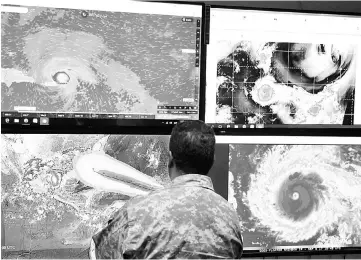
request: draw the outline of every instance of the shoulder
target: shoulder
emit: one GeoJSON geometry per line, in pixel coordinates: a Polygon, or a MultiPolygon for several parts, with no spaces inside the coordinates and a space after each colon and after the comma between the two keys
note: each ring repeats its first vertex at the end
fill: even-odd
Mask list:
{"type": "Polygon", "coordinates": [[[108,224],[114,220],[115,220],[119,221],[120,219],[125,220],[129,219],[128,218],[128,213],[129,209],[137,205],[137,203],[145,199],[144,198],[143,196],[136,196],[125,202],[125,203],[122,207],[114,212],[110,217],[108,224]]]}
{"type": "Polygon", "coordinates": [[[164,189],[165,190],[154,191],[144,196],[138,196],[134,197],[127,201],[125,205],[124,206],[124,210],[128,212],[127,213],[131,214],[139,211],[143,211],[150,208],[158,207],[161,202],[164,198],[168,191],[164,189]]]}
{"type": "Polygon", "coordinates": [[[217,212],[217,216],[221,219],[223,219],[231,224],[239,224],[239,218],[235,208],[224,198],[215,192],[208,191],[206,195],[208,203],[209,210],[213,212],[217,212]]]}

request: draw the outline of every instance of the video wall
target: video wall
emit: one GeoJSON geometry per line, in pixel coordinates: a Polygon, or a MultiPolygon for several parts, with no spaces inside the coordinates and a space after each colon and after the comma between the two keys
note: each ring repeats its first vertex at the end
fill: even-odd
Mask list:
{"type": "Polygon", "coordinates": [[[75,2],[66,6],[61,2],[49,2],[38,0],[12,0],[1,6],[1,215],[2,258],[86,258],[91,236],[106,226],[109,218],[131,198],[166,187],[171,183],[168,174],[169,136],[174,125],[184,120],[202,120],[214,128],[217,138],[215,163],[209,174],[217,193],[229,201],[238,213],[243,234],[245,254],[280,252],[342,251],[361,250],[361,77],[361,17],[352,15],[297,13],[273,10],[265,11],[211,6],[209,14],[202,3],[166,3],[123,1],[110,4],[75,2]],[[290,138],[296,128],[307,139],[290,138]],[[248,128],[260,136],[244,138],[248,128]],[[318,134],[338,137],[316,137],[312,129],[319,129],[318,134]]]}

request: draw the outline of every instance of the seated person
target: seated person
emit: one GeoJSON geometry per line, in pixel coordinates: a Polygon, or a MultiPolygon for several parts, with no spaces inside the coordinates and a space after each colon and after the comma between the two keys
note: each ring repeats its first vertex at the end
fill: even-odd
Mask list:
{"type": "Polygon", "coordinates": [[[238,217],[236,212],[228,202],[214,191],[212,181],[207,175],[214,162],[215,144],[215,136],[212,128],[200,121],[185,121],[175,126],[171,134],[170,143],[169,173],[172,183],[168,188],[152,192],[145,197],[139,196],[128,201],[109,223],[107,227],[94,236],[91,243],[90,254],[91,259],[124,259],[131,258],[142,259],[161,258],[174,259],[178,258],[189,259],[195,259],[240,258],[243,250],[243,244],[238,217]]]}

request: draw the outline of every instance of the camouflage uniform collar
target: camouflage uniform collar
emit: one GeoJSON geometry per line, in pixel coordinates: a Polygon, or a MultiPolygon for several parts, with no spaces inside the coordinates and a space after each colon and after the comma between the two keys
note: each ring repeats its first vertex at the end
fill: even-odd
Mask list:
{"type": "Polygon", "coordinates": [[[203,175],[195,174],[186,174],[176,177],[172,182],[172,186],[197,186],[209,189],[214,190],[213,184],[211,178],[207,176],[203,175]]]}

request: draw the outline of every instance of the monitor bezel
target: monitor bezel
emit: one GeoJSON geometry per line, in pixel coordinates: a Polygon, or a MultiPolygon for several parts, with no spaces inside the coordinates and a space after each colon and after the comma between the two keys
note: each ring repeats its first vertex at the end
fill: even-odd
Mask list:
{"type": "MultiPolygon", "coordinates": [[[[90,134],[94,133],[117,134],[130,134],[153,135],[170,135],[174,124],[184,120],[195,120],[193,119],[114,119],[70,118],[49,118],[49,125],[32,124],[26,125],[20,123],[18,124],[6,124],[3,113],[6,111],[1,111],[1,133],[29,133],[40,134],[45,133],[50,134],[54,133],[59,134],[65,133],[74,134],[79,133],[90,134]]],[[[206,80],[205,75],[206,68],[205,66],[206,62],[204,30],[205,30],[205,8],[206,4],[202,2],[184,1],[142,1],[151,3],[154,2],[173,4],[198,6],[202,7],[200,47],[199,86],[198,113],[198,119],[204,121],[205,119],[205,84],[206,80]]],[[[26,6],[33,6],[30,1],[26,6]]],[[[12,113],[17,113],[21,114],[21,112],[12,111],[12,113]]],[[[54,8],[59,9],[60,7],[54,8]]],[[[42,112],[34,112],[38,113],[42,112]]]]}
{"type": "MultiPolygon", "coordinates": [[[[239,144],[246,145],[258,144],[267,145],[361,145],[361,137],[339,137],[333,136],[325,137],[313,136],[315,137],[303,136],[255,136],[251,139],[245,136],[240,136],[236,137],[232,136],[216,136],[216,144],[222,144],[235,145],[239,144]]],[[[336,249],[329,250],[320,246],[318,249],[309,250],[308,246],[304,246],[304,250],[300,251],[288,249],[289,250],[281,251],[274,249],[263,249],[264,252],[261,252],[261,248],[257,250],[244,250],[242,257],[246,258],[249,257],[256,257],[295,256],[325,255],[343,255],[348,254],[352,255],[357,254],[361,254],[361,245],[356,247],[340,247],[336,249]]],[[[230,165],[230,159],[228,162],[228,172],[230,165]]],[[[227,174],[227,184],[229,179],[229,174],[227,174]]],[[[228,185],[227,187],[227,193],[229,193],[228,185]]]]}
{"type": "MultiPolygon", "coordinates": [[[[256,124],[251,128],[249,124],[246,128],[227,128],[225,124],[210,123],[205,122],[210,125],[222,125],[222,128],[214,127],[215,134],[218,135],[241,136],[245,135],[253,136],[257,135],[264,136],[268,135],[273,136],[282,135],[301,136],[299,135],[312,136],[361,136],[361,124],[357,125],[321,125],[323,124],[315,125],[310,125],[306,124],[302,125],[299,124],[295,125],[284,125],[280,128],[276,127],[272,128],[256,128],[256,124]]],[[[253,7],[232,5],[229,1],[230,5],[218,4],[211,4],[215,2],[210,0],[209,4],[212,14],[212,9],[238,10],[255,11],[280,12],[287,13],[312,14],[329,15],[353,17],[361,17],[361,13],[351,12],[335,12],[329,11],[307,10],[297,10],[293,9],[253,7]]],[[[206,101],[204,103],[205,112],[204,116],[206,116],[206,101]]],[[[208,82],[206,77],[205,84],[208,82]]],[[[206,92],[205,95],[205,100],[206,98],[206,92]]]]}

